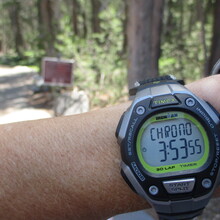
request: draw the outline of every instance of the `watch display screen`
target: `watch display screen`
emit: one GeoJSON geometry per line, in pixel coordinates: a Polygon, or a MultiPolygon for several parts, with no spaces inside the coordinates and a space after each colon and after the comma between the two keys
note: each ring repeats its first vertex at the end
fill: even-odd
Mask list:
{"type": "Polygon", "coordinates": [[[147,119],[140,129],[138,133],[137,140],[137,144],[136,144],[138,156],[143,166],[149,171],[155,173],[161,173],[178,171],[198,168],[202,166],[206,161],[208,157],[209,147],[209,143],[207,135],[205,130],[202,124],[194,117],[190,114],[178,111],[172,111],[170,112],[165,112],[157,114],[147,119]]]}

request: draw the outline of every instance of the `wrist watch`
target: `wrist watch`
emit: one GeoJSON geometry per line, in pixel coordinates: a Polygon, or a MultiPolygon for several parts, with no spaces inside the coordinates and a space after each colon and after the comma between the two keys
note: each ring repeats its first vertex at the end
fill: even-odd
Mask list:
{"type": "Polygon", "coordinates": [[[135,88],[130,90],[130,94],[135,96],[131,106],[125,111],[120,120],[116,131],[116,135],[121,151],[121,172],[122,176],[132,190],[148,201],[155,209],[158,214],[160,220],[178,220],[191,219],[201,214],[219,183],[220,141],[220,117],[218,112],[208,103],[198,97],[171,76],[166,76],[137,83],[135,88]]]}

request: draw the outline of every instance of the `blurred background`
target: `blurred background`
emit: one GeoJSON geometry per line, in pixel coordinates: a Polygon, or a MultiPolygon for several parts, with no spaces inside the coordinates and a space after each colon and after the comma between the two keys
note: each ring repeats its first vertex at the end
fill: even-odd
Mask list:
{"type": "MultiPolygon", "coordinates": [[[[68,59],[74,59],[73,86],[78,89],[85,91],[88,96],[90,109],[101,107],[122,101],[127,99],[127,88],[133,86],[134,81],[160,75],[171,74],[188,82],[198,79],[209,74],[214,64],[220,56],[220,0],[190,0],[186,1],[176,0],[98,0],[0,0],[0,63],[2,67],[0,74],[3,74],[5,65],[8,67],[23,66],[29,67],[29,72],[42,75],[42,57],[54,57],[68,59]]],[[[24,86],[27,83],[24,76],[24,86]]],[[[0,85],[1,91],[5,86],[0,85]]]]}
{"type": "MultiPolygon", "coordinates": [[[[167,74],[172,74],[178,78],[190,82],[209,75],[214,64],[220,57],[220,0],[135,0],[0,0],[0,124],[18,121],[27,120],[79,113],[125,101],[128,97],[128,88],[132,87],[135,81],[167,74]],[[66,62],[72,65],[68,73],[71,77],[69,82],[65,84],[55,79],[52,84],[46,82],[45,74],[47,75],[44,58],[50,56],[49,60],[55,60],[55,64],[50,69],[49,73],[55,73],[63,77],[66,70],[61,64],[66,62]]],[[[220,219],[218,201],[213,199],[204,215],[197,219],[220,219]]]]}

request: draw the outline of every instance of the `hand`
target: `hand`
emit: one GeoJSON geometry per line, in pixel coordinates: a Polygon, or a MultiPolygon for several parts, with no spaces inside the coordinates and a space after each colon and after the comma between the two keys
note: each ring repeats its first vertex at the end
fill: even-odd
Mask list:
{"type": "Polygon", "coordinates": [[[220,75],[214,75],[191,83],[185,86],[191,91],[198,96],[208,102],[219,112],[220,112],[220,75]]]}

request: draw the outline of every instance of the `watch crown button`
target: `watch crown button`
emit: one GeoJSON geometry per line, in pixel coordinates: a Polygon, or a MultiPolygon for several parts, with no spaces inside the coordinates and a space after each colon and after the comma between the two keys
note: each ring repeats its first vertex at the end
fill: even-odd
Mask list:
{"type": "Polygon", "coordinates": [[[139,115],[143,115],[145,112],[145,108],[142,106],[138,106],[136,109],[136,113],[139,115]]]}
{"type": "Polygon", "coordinates": [[[159,191],[158,187],[154,185],[152,185],[151,187],[150,185],[149,192],[151,195],[157,195],[159,191]]]}
{"type": "Polygon", "coordinates": [[[187,98],[185,102],[188,107],[191,107],[195,105],[196,103],[195,99],[191,98],[187,98]]]}
{"type": "Polygon", "coordinates": [[[202,185],[204,188],[209,189],[212,185],[212,181],[210,179],[207,178],[203,179],[202,184],[202,185]]]}

